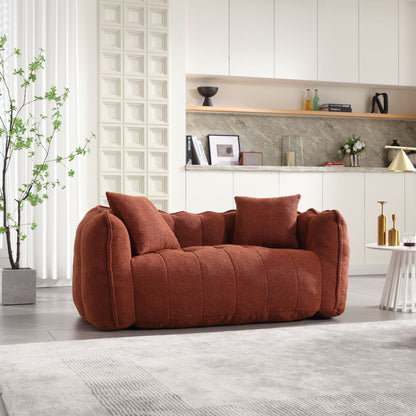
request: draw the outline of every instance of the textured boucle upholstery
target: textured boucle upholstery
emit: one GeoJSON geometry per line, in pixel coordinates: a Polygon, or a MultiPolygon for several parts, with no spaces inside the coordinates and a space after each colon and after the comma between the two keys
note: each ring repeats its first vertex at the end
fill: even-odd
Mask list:
{"type": "Polygon", "coordinates": [[[300,197],[300,194],[289,196],[270,198],[235,197],[236,207],[236,217],[233,243],[241,245],[253,245],[274,248],[298,248],[298,244],[296,232],[297,218],[297,210],[300,197]]]}
{"type": "Polygon", "coordinates": [[[207,212],[199,214],[194,214],[186,212],[180,212],[172,214],[161,212],[162,216],[174,232],[182,248],[193,246],[211,245],[228,244],[232,244],[234,232],[234,226],[236,213],[234,209],[225,213],[207,212]]]}
{"type": "Polygon", "coordinates": [[[125,225],[106,207],[98,206],[88,212],[77,229],[74,254],[73,291],[74,302],[81,316],[96,327],[102,329],[119,329],[134,326],[145,328],[167,328],[296,320],[314,316],[329,317],[339,315],[345,308],[349,253],[349,245],[345,221],[337,211],[318,212],[313,209],[297,215],[297,236],[299,249],[279,249],[254,246],[232,245],[236,212],[192,214],[184,212],[172,214],[160,213],[175,235],[181,247],[177,249],[167,249],[132,257],[130,238],[125,225]]]}
{"type": "Polygon", "coordinates": [[[313,252],[297,250],[277,250],[260,247],[245,247],[230,245],[189,247],[183,250],[165,250],[145,256],[137,256],[132,261],[132,267],[135,292],[137,325],[144,328],[167,327],[179,327],[226,324],[240,324],[251,322],[284,321],[300,319],[314,315],[320,307],[321,295],[321,278],[319,260],[313,252]]]}
{"type": "Polygon", "coordinates": [[[132,245],[132,249],[133,255],[139,255],[166,249],[176,249],[180,247],[176,237],[170,228],[161,216],[157,209],[151,201],[145,197],[139,196],[132,196],[118,193],[108,192],[106,194],[112,212],[123,221],[128,231],[132,245]]]}

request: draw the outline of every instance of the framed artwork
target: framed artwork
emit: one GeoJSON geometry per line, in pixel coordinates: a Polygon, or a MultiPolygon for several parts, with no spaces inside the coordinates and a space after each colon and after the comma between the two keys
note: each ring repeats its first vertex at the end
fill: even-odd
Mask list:
{"type": "Polygon", "coordinates": [[[237,135],[207,135],[208,139],[209,149],[210,155],[211,165],[239,165],[239,155],[240,151],[239,136],[237,135]]]}

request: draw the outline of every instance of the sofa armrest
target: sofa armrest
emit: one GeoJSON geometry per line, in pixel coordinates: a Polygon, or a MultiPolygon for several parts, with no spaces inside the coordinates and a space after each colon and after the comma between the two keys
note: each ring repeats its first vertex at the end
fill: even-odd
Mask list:
{"type": "Polygon", "coordinates": [[[74,302],[81,316],[99,329],[119,329],[128,327],[134,324],[135,316],[134,293],[130,261],[131,257],[131,248],[130,239],[125,225],[105,207],[96,207],[88,212],[77,228],[74,251],[73,274],[73,296],[74,302]]]}
{"type": "Polygon", "coordinates": [[[299,244],[301,248],[313,251],[318,257],[320,262],[322,275],[322,288],[321,307],[318,315],[322,317],[330,317],[340,315],[345,309],[348,281],[349,253],[349,242],[346,222],[340,213],[336,210],[319,212],[315,210],[309,210],[298,215],[298,221],[297,228],[299,244]]]}

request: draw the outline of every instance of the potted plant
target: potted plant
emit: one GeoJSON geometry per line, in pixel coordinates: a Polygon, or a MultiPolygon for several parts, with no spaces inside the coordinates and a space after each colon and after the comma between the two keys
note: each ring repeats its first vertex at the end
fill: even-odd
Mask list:
{"type": "Polygon", "coordinates": [[[359,156],[362,152],[366,151],[366,144],[362,141],[360,137],[353,134],[352,136],[348,136],[343,144],[339,147],[339,151],[344,157],[348,155],[350,159],[349,167],[359,167],[359,156]]]}
{"type": "Polygon", "coordinates": [[[55,86],[40,94],[34,94],[38,71],[44,69],[45,57],[42,49],[26,69],[12,64],[21,54],[19,49],[8,52],[6,46],[7,38],[4,34],[0,39],[0,94],[3,104],[0,113],[0,212],[2,219],[0,229],[0,236],[5,236],[10,268],[0,269],[0,304],[17,304],[36,303],[36,270],[21,267],[21,242],[27,238],[27,228],[34,230],[37,225],[34,221],[30,224],[22,224],[22,210],[29,205],[35,206],[47,201],[49,189],[64,189],[59,179],[52,179],[49,174],[49,167],[54,164],[62,164],[66,169],[68,175],[72,177],[75,172],[67,165],[78,156],[85,155],[89,152],[88,146],[94,134],[85,140],[84,144],[68,154],[52,156],[51,148],[62,125],[62,116],[61,111],[70,91],[66,88],[60,94],[55,86]],[[23,152],[29,167],[26,183],[16,183],[10,180],[10,163],[17,163],[17,156],[23,152]],[[36,117],[28,111],[28,105],[35,106],[42,101],[49,110],[48,114],[40,114],[36,117]],[[11,87],[17,85],[16,90],[11,87]],[[6,71],[9,66],[12,70],[6,71]]]}

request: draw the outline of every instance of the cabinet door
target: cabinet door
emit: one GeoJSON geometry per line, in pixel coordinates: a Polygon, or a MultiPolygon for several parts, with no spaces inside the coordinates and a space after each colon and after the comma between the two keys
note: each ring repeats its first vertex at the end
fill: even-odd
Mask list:
{"type": "Polygon", "coordinates": [[[416,5],[416,0],[399,0],[399,85],[416,86],[416,5]]]}
{"type": "MultiPolygon", "coordinates": [[[[387,218],[387,230],[392,229],[392,214],[396,214],[397,221],[396,224],[401,236],[404,228],[404,173],[366,173],[365,180],[365,243],[377,243],[378,227],[378,222],[377,218],[381,212],[381,208],[377,201],[389,201],[384,207],[384,214],[387,218]]],[[[388,251],[366,249],[365,264],[388,264],[392,253],[388,251]]]]}
{"type": "Polygon", "coordinates": [[[186,5],[187,9],[186,24],[186,73],[222,75],[229,75],[229,7],[228,0],[187,0],[186,5]]]}
{"type": "Polygon", "coordinates": [[[394,85],[398,84],[398,0],[366,0],[359,2],[359,83],[382,84],[394,85]]]}
{"type": "Polygon", "coordinates": [[[267,77],[274,78],[274,0],[230,0],[230,75],[239,76],[267,77]]]}
{"type": "Polygon", "coordinates": [[[296,194],[300,194],[301,196],[298,209],[301,213],[311,208],[321,211],[322,209],[322,173],[318,172],[314,173],[290,172],[280,172],[279,177],[280,196],[284,196],[296,194]]]}
{"type": "MultiPolygon", "coordinates": [[[[404,229],[399,231],[406,232],[416,232],[416,195],[415,191],[416,187],[416,175],[413,173],[406,173],[405,176],[404,188],[405,202],[405,208],[404,229]]],[[[402,232],[401,235],[402,238],[402,232]]]]}
{"type": "Polygon", "coordinates": [[[196,172],[186,172],[186,211],[194,213],[198,213],[206,211],[210,211],[223,212],[234,208],[233,193],[233,172],[196,172]]]}
{"type": "Polygon", "coordinates": [[[360,265],[364,264],[364,206],[364,173],[338,173],[332,172],[323,174],[323,209],[337,209],[346,220],[350,244],[350,264],[355,264],[360,265]]]}
{"type": "Polygon", "coordinates": [[[317,80],[317,0],[275,0],[275,59],[276,77],[279,78],[313,80],[317,80]]]}
{"type": "Polygon", "coordinates": [[[344,82],[358,82],[358,0],[318,0],[318,79],[323,81],[344,82]]]}
{"type": "Polygon", "coordinates": [[[279,177],[277,172],[242,172],[234,171],[234,196],[244,196],[260,198],[270,198],[279,196],[279,177]]]}

